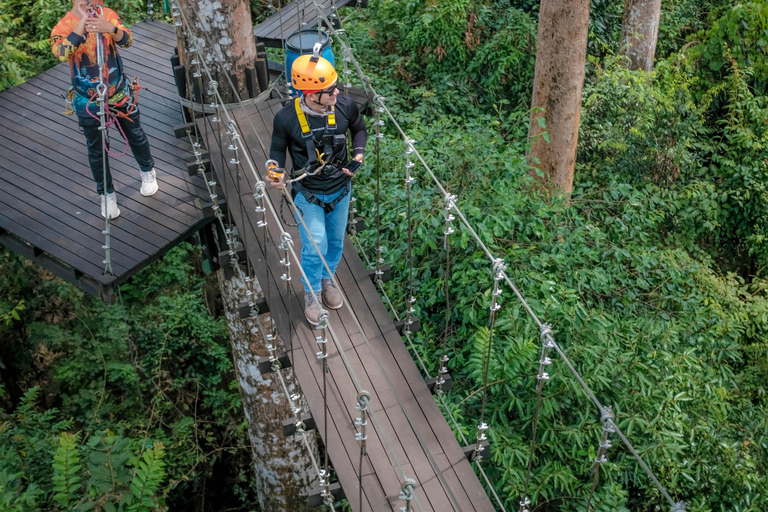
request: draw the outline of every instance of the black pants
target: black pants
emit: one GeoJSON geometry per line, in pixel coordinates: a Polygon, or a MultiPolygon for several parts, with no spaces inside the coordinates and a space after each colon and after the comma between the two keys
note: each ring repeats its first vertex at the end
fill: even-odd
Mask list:
{"type": "MultiPolygon", "coordinates": [[[[150,147],[146,136],[140,124],[140,116],[138,106],[128,118],[118,117],[117,121],[125,134],[135,158],[142,172],[150,172],[154,166],[154,162],[150,152],[150,147]]],[[[86,138],[89,162],[97,188],[98,195],[104,194],[104,176],[103,161],[104,155],[102,145],[101,133],[99,129],[100,121],[90,116],[86,117],[78,117],[79,125],[86,138]]],[[[108,158],[107,157],[106,170],[106,193],[114,192],[108,158]]],[[[122,142],[122,136],[118,127],[113,125],[110,129],[110,134],[122,142]]],[[[109,139],[107,143],[109,148],[109,139]]]]}

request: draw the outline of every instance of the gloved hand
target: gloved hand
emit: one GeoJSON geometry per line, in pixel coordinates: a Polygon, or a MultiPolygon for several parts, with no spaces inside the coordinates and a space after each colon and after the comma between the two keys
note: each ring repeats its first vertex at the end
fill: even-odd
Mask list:
{"type": "Polygon", "coordinates": [[[265,162],[268,177],[267,181],[272,187],[280,189],[286,186],[283,180],[284,174],[284,170],[280,168],[275,160],[270,159],[265,162]]]}

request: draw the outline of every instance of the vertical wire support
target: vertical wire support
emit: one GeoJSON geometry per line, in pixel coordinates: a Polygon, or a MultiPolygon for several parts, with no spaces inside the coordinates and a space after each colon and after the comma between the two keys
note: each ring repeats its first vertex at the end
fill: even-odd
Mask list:
{"type": "Polygon", "coordinates": [[[357,396],[356,410],[360,412],[360,417],[356,418],[355,423],[359,430],[355,435],[356,441],[360,442],[360,452],[358,470],[358,501],[360,510],[362,510],[362,461],[367,452],[367,434],[366,430],[368,423],[368,407],[370,400],[370,395],[366,390],[361,390],[357,396]]]}
{"type": "Polygon", "coordinates": [[[450,293],[451,260],[450,247],[450,237],[455,231],[451,223],[455,218],[450,211],[455,208],[456,196],[446,193],[444,200],[445,221],[444,234],[444,247],[446,254],[446,259],[444,289],[446,306],[445,325],[441,349],[441,354],[439,358],[439,367],[435,384],[435,392],[440,394],[443,390],[442,386],[445,382],[444,375],[448,372],[447,365],[449,358],[446,352],[447,346],[447,339],[449,334],[451,314],[450,293]]]}
{"type": "Polygon", "coordinates": [[[289,250],[293,243],[291,236],[286,232],[281,233],[281,244],[277,247],[284,252],[280,260],[280,264],[284,267],[284,271],[280,278],[284,281],[289,282],[291,281],[290,265],[291,266],[289,250]]]}
{"type": "Polygon", "coordinates": [[[99,82],[96,88],[97,92],[99,110],[98,114],[100,122],[99,129],[101,135],[102,147],[102,170],[103,196],[104,204],[102,212],[105,218],[105,229],[101,232],[105,237],[105,244],[101,247],[105,252],[105,259],[103,260],[104,268],[103,274],[108,275],[114,275],[111,260],[111,225],[108,206],[107,179],[107,154],[108,136],[107,129],[105,105],[107,101],[107,86],[104,82],[104,77],[103,73],[104,65],[104,47],[102,39],[102,34],[96,34],[97,48],[97,60],[99,68],[99,82]]]}
{"type": "Polygon", "coordinates": [[[408,268],[409,272],[408,289],[408,297],[406,301],[406,317],[404,329],[404,333],[407,337],[411,332],[411,326],[414,321],[413,317],[415,312],[414,305],[416,301],[414,294],[413,259],[412,218],[411,189],[411,185],[415,180],[411,175],[411,169],[416,165],[411,160],[411,154],[415,152],[414,145],[415,141],[407,137],[405,141],[406,147],[405,155],[406,159],[406,175],[405,184],[407,208],[407,214],[406,218],[407,226],[408,258],[408,268]]]}
{"type": "MultiPolygon", "coordinates": [[[[172,1],[171,6],[172,12],[173,26],[177,28],[182,28],[183,26],[182,21],[179,19],[181,14],[179,8],[180,10],[178,3],[172,1]]],[[[183,33],[183,28],[182,31],[183,33]]]]}
{"type": "Polygon", "coordinates": [[[401,512],[412,512],[413,508],[411,503],[415,496],[414,492],[416,483],[414,479],[407,478],[402,482],[401,487],[401,491],[398,499],[405,501],[405,506],[400,508],[401,512]]]}
{"type": "Polygon", "coordinates": [[[375,157],[376,179],[375,197],[376,209],[375,220],[376,218],[376,265],[375,276],[376,282],[380,287],[383,286],[383,274],[382,265],[384,264],[383,253],[383,248],[381,244],[381,198],[380,194],[381,186],[381,170],[380,147],[383,136],[381,132],[381,127],[385,124],[380,115],[385,111],[383,106],[384,98],[380,96],[376,96],[374,100],[375,105],[375,121],[374,125],[375,131],[375,157]]]}
{"type": "Polygon", "coordinates": [[[343,86],[344,94],[347,95],[349,94],[349,89],[351,86],[350,79],[350,75],[353,71],[349,67],[350,57],[349,53],[346,49],[342,48],[343,60],[343,77],[344,81],[343,86]]]}
{"type": "Polygon", "coordinates": [[[601,412],[602,432],[598,451],[593,466],[594,475],[590,492],[586,504],[585,512],[589,512],[591,502],[599,480],[599,473],[601,465],[609,460],[605,456],[612,445],[608,435],[615,432],[613,425],[614,415],[610,406],[605,406],[601,412]]]}
{"type": "Polygon", "coordinates": [[[544,323],[540,329],[540,338],[542,343],[542,347],[539,370],[537,376],[537,385],[536,387],[537,399],[533,417],[531,439],[524,492],[523,496],[520,502],[520,507],[519,512],[528,512],[528,506],[530,502],[528,495],[537,435],[538,424],[541,406],[543,387],[545,382],[551,378],[545,370],[547,366],[551,364],[551,361],[547,354],[548,349],[555,348],[555,345],[550,324],[544,323]]]}
{"type": "Polygon", "coordinates": [[[327,354],[327,334],[329,326],[329,315],[327,311],[321,311],[316,328],[321,333],[316,337],[316,341],[320,349],[316,354],[317,359],[322,360],[323,366],[323,397],[324,419],[324,430],[323,439],[325,444],[323,473],[320,484],[323,489],[321,495],[325,504],[330,506],[333,502],[333,497],[330,488],[330,472],[328,439],[328,417],[327,394],[327,376],[329,372],[327,354]]]}
{"type": "Polygon", "coordinates": [[[367,391],[363,390],[357,394],[357,401],[356,410],[360,412],[360,416],[355,421],[356,426],[360,427],[360,431],[356,433],[355,439],[361,443],[361,449],[363,454],[365,454],[367,449],[366,444],[367,437],[366,428],[368,424],[368,405],[370,401],[370,395],[367,391]]]}
{"type": "Polygon", "coordinates": [[[499,299],[502,293],[500,286],[500,282],[504,277],[506,266],[502,259],[496,259],[492,268],[494,283],[491,299],[489,326],[489,338],[485,362],[483,372],[483,395],[480,419],[477,429],[475,449],[472,457],[473,461],[482,462],[481,450],[483,441],[487,440],[486,432],[489,428],[487,423],[485,423],[485,414],[487,405],[488,389],[488,375],[492,350],[493,336],[496,313],[501,307],[499,299]]]}

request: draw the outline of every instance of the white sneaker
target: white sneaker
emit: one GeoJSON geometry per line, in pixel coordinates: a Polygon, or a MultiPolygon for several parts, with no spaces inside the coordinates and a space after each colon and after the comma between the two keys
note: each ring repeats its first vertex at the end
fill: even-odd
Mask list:
{"type": "Polygon", "coordinates": [[[156,178],[156,172],[154,168],[148,172],[141,172],[141,177],[142,183],[140,191],[143,196],[151,196],[157,192],[159,187],[158,186],[156,178]]]}
{"type": "Polygon", "coordinates": [[[105,207],[105,197],[103,194],[101,197],[101,212],[103,217],[106,217],[108,213],[110,219],[116,218],[120,215],[120,211],[117,205],[116,200],[116,193],[107,194],[105,207]]]}

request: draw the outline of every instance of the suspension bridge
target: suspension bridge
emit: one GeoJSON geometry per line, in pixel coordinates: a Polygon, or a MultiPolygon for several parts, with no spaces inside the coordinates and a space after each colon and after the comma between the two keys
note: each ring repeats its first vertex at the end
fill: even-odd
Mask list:
{"type": "MultiPolygon", "coordinates": [[[[104,276],[98,261],[75,252],[76,244],[98,255],[100,245],[98,219],[75,224],[84,236],[63,237],[65,228],[53,222],[79,201],[95,202],[86,191],[65,188],[61,174],[46,189],[35,166],[54,171],[61,154],[84,176],[87,172],[67,144],[47,141],[29,150],[14,145],[15,136],[42,140],[50,125],[73,128],[55,112],[54,100],[35,87],[64,85],[62,66],[0,95],[0,107],[12,106],[19,114],[0,109],[0,125],[7,129],[19,125],[13,135],[0,137],[0,178],[19,196],[33,176],[40,182],[38,192],[58,192],[57,210],[46,210],[30,196],[23,205],[6,198],[0,221],[0,242],[57,271],[57,267],[38,259],[44,256],[63,263],[57,273],[93,293],[102,294],[105,284],[116,285],[201,227],[212,224],[205,238],[219,238],[218,262],[227,274],[248,283],[251,300],[241,305],[240,316],[255,318],[267,340],[270,356],[259,367],[279,380],[291,409],[284,434],[306,437],[307,430],[314,428],[324,444],[323,457],[311,455],[319,490],[309,500],[335,510],[339,499],[346,498],[352,510],[459,511],[504,509],[509,496],[499,497],[482,468],[492,449],[486,441],[485,404],[474,437],[466,439],[445,404],[443,395],[450,383],[445,364],[451,348],[443,344],[437,374],[432,377],[416,351],[407,351],[418,325],[414,307],[412,240],[409,228],[406,313],[400,317],[383,290],[385,272],[378,233],[376,255],[365,266],[349,239],[335,278],[346,298],[345,307],[322,316],[317,329],[304,320],[297,229],[290,224],[304,222],[294,210],[290,194],[266,187],[263,174],[273,118],[284,102],[276,81],[255,100],[225,106],[205,58],[196,58],[195,67],[173,75],[170,65],[142,72],[150,75],[144,124],[154,144],[160,140],[168,155],[165,181],[173,185],[170,198],[149,206],[136,197],[131,237],[147,231],[167,212],[183,211],[190,218],[167,229],[167,242],[124,265],[122,244],[134,245],[116,221],[104,247],[120,275],[104,276]],[[198,102],[178,96],[180,79],[197,82],[198,102]],[[298,383],[303,397],[288,393],[286,367],[298,383]],[[302,397],[309,405],[311,416],[303,417],[298,402],[302,397]],[[59,227],[58,237],[46,234],[46,223],[59,227]],[[463,440],[459,444],[449,421],[463,440]],[[183,106],[174,112],[174,101],[183,106]]],[[[557,354],[594,405],[604,427],[594,463],[595,478],[590,499],[595,490],[600,465],[606,462],[612,435],[619,438],[675,512],[684,511],[684,504],[672,498],[614,421],[611,408],[601,403],[555,341],[551,327],[537,317],[507,274],[505,263],[488,249],[460,209],[456,198],[442,185],[364,73],[345,37],[334,4],[315,4],[312,21],[328,28],[343,51],[343,88],[351,94],[349,75],[357,74],[365,93],[355,95],[373,113],[375,173],[380,171],[379,146],[386,124],[402,139],[406,164],[403,174],[408,212],[405,221],[412,227],[410,188],[416,168],[445,200],[445,224],[442,231],[448,251],[454,230],[466,229],[487,258],[492,281],[487,368],[502,287],[512,291],[541,330],[541,353],[536,381],[538,402],[533,422],[525,488],[513,500],[520,512],[530,511],[530,482],[542,395],[552,354],[557,354]]],[[[133,26],[138,44],[123,57],[131,65],[148,58],[159,63],[173,55],[177,39],[192,41],[183,51],[195,55],[212,46],[194,38],[182,11],[171,1],[174,26],[150,20],[133,26]]],[[[298,2],[293,16],[285,16],[287,23],[303,25],[298,2]]],[[[378,200],[373,220],[379,233],[378,200]]],[[[355,234],[354,207],[349,229],[355,234]]],[[[279,11],[268,20],[281,19],[279,11]]],[[[209,239],[208,252],[216,245],[209,239]]]]}

